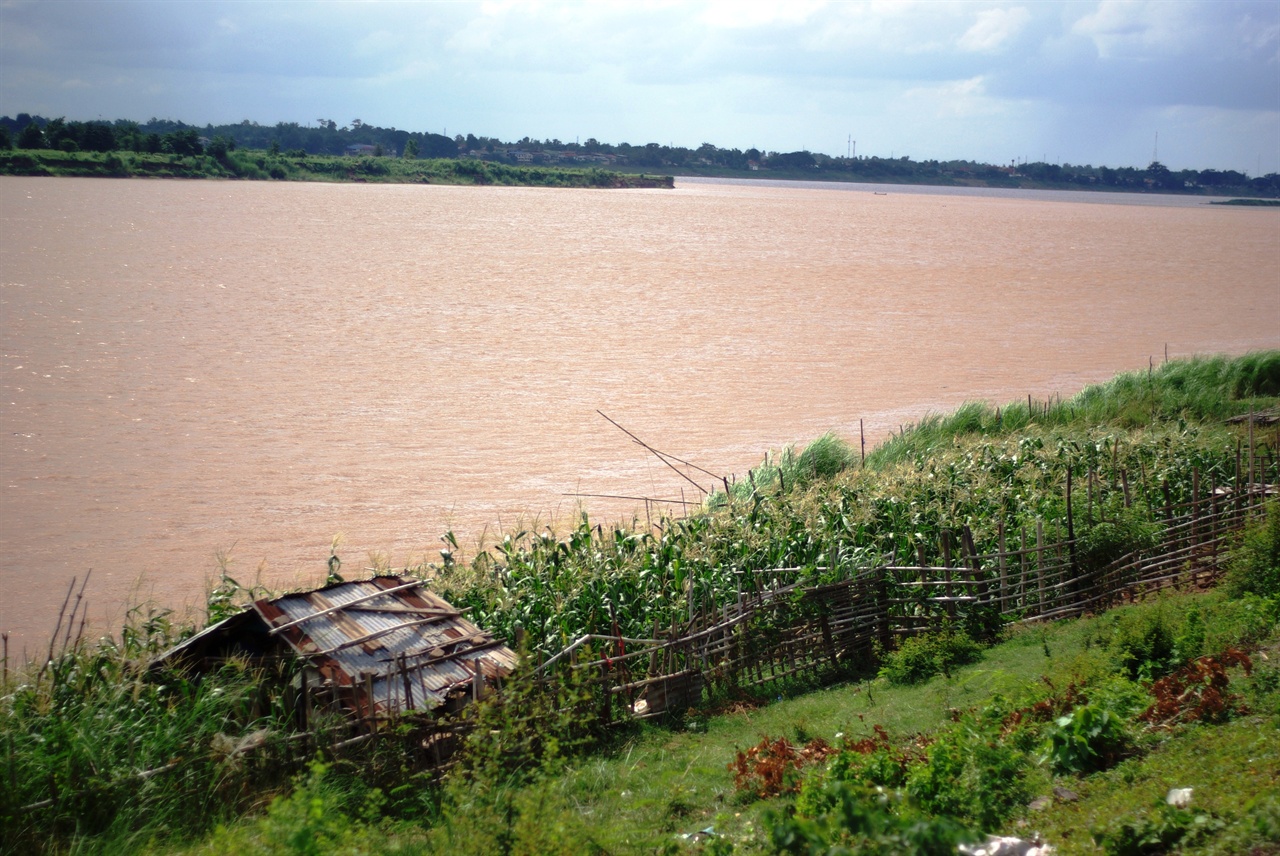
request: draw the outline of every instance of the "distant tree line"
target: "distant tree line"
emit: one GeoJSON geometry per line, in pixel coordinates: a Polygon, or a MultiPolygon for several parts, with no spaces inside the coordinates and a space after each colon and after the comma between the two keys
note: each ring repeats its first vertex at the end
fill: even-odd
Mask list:
{"type": "Polygon", "coordinates": [[[721,174],[762,171],[782,177],[948,185],[1109,189],[1131,191],[1226,194],[1280,197],[1280,174],[1251,177],[1235,170],[1171,170],[1156,160],[1145,168],[1039,163],[996,165],[960,160],[942,161],[868,156],[838,157],[806,151],[779,152],[719,147],[709,142],[694,148],[658,144],[602,143],[592,137],[581,143],[525,138],[509,142],[490,137],[413,132],[367,124],[356,118],[341,126],[334,120],[320,117],[313,126],[286,121],[269,126],[246,120],[237,124],[196,126],[154,118],[142,123],[127,120],[79,122],[22,114],[0,117],[0,148],[49,149],[68,151],[166,153],[181,156],[209,154],[220,160],[237,147],[296,157],[351,154],[413,158],[465,158],[536,165],[575,164],[668,171],[679,174],[721,174]]]}

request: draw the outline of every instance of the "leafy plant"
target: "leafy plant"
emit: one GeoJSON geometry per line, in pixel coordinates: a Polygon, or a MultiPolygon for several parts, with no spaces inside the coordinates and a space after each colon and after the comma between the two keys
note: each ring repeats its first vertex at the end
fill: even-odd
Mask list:
{"type": "Polygon", "coordinates": [[[982,830],[995,829],[1027,802],[1031,794],[1026,780],[1028,764],[1025,756],[1000,735],[1000,716],[985,716],[981,712],[965,716],[939,734],[927,750],[925,762],[912,767],[907,777],[907,791],[921,807],[935,814],[971,821],[982,830]]]}
{"type": "Polygon", "coordinates": [[[1280,598],[1280,500],[1267,503],[1264,517],[1247,527],[1241,535],[1239,544],[1233,552],[1226,580],[1227,589],[1235,596],[1251,593],[1271,598],[1280,598]]]}
{"type": "Polygon", "coordinates": [[[1219,722],[1244,709],[1238,704],[1240,697],[1228,691],[1229,679],[1226,669],[1231,666],[1239,666],[1249,675],[1252,669],[1251,659],[1241,651],[1230,649],[1216,656],[1201,657],[1153,684],[1150,691],[1155,701],[1138,719],[1155,724],[1167,724],[1175,722],[1219,722]]]}
{"type": "Polygon", "coordinates": [[[894,746],[885,730],[880,725],[874,725],[874,736],[855,741],[846,741],[839,751],[828,760],[825,768],[813,772],[806,776],[800,787],[796,802],[796,813],[808,817],[814,817],[832,809],[826,785],[832,781],[846,782],[868,789],[905,787],[910,766],[924,761],[924,755],[920,752],[894,746]]]}
{"type": "Polygon", "coordinates": [[[954,668],[977,661],[981,656],[981,647],[962,631],[947,629],[938,632],[910,637],[903,641],[897,650],[888,655],[879,673],[892,684],[905,685],[919,683],[939,673],[949,675],[954,668]]]}
{"type": "MultiPolygon", "coordinates": [[[[1077,544],[1077,564],[1083,572],[1095,572],[1101,570],[1111,563],[1127,555],[1149,549],[1157,543],[1159,526],[1150,519],[1146,509],[1138,507],[1120,508],[1112,510],[1112,515],[1090,527],[1079,537],[1077,544]]],[[[1082,516],[1077,509],[1077,516],[1082,516]]]]}
{"type": "Polygon", "coordinates": [[[1110,647],[1119,665],[1131,680],[1154,680],[1166,674],[1178,665],[1177,648],[1177,630],[1167,616],[1163,604],[1128,610],[1119,616],[1110,647]]]}
{"type": "Polygon", "coordinates": [[[521,664],[503,683],[502,691],[480,701],[469,714],[475,718],[464,742],[459,766],[449,776],[454,792],[461,788],[473,796],[478,792],[496,792],[526,783],[539,775],[555,769],[568,757],[593,745],[598,737],[599,721],[591,686],[584,672],[569,669],[560,681],[543,681],[534,671],[527,658],[522,658],[521,664]]]}
{"type": "Polygon", "coordinates": [[[766,824],[775,852],[795,854],[868,854],[930,856],[952,856],[959,844],[976,840],[977,836],[973,829],[950,817],[926,814],[901,793],[881,789],[869,790],[848,782],[836,780],[825,784],[824,802],[831,806],[831,810],[816,817],[803,817],[793,813],[770,813],[766,818],[766,824]]]}
{"type": "Polygon", "coordinates": [[[1085,704],[1079,706],[1068,716],[1058,718],[1048,732],[1043,760],[1048,762],[1054,772],[1060,774],[1085,774],[1107,769],[1120,759],[1129,748],[1130,742],[1122,721],[1110,711],[1097,705],[1085,704]]]}
{"type": "Polygon", "coordinates": [[[329,766],[317,761],[311,764],[306,774],[296,782],[293,791],[272,801],[265,815],[251,823],[233,827],[219,827],[201,849],[210,853],[238,853],[247,856],[317,856],[338,852],[371,852],[377,836],[369,824],[380,815],[381,793],[375,790],[367,792],[358,818],[348,814],[349,796],[337,787],[329,773],[329,766]]]}
{"type": "Polygon", "coordinates": [[[1224,828],[1225,822],[1209,813],[1191,811],[1173,806],[1161,800],[1155,806],[1152,812],[1139,817],[1131,817],[1091,831],[1094,840],[1108,856],[1152,856],[1169,852],[1175,847],[1186,847],[1206,835],[1224,828]]]}

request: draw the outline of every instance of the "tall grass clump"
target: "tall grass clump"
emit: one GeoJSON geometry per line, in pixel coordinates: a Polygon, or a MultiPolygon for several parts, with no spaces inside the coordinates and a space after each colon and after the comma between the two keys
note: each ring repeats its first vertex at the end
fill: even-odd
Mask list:
{"type": "Polygon", "coordinates": [[[1230,417],[1248,409],[1250,399],[1280,394],[1280,352],[1253,352],[1242,357],[1202,356],[1168,362],[1146,372],[1139,371],[1122,374],[1108,382],[1087,388],[1064,404],[1074,418],[1081,418],[1092,423],[1106,422],[1134,426],[1160,419],[1212,420],[1230,417]]]}
{"type": "MultiPolygon", "coordinates": [[[[785,492],[833,478],[856,464],[857,457],[852,446],[834,434],[828,432],[797,452],[796,446],[788,446],[775,456],[767,454],[761,464],[750,470],[744,480],[734,482],[729,489],[731,497],[741,500],[750,499],[752,495],[767,492],[785,492]]],[[[722,508],[727,498],[724,493],[717,492],[708,497],[708,507],[722,508]]]]}
{"type": "Polygon", "coordinates": [[[949,415],[930,414],[880,445],[867,456],[867,466],[881,469],[924,452],[946,446],[965,436],[987,436],[1025,430],[1032,432],[1088,426],[1132,429],[1168,421],[1204,422],[1223,419],[1248,411],[1259,399],[1280,395],[1280,351],[1260,351],[1239,357],[1201,356],[1167,362],[1147,370],[1122,373],[1101,384],[1089,386],[1068,400],[1017,400],[997,408],[983,402],[968,402],[949,415]]]}
{"type": "Polygon", "coordinates": [[[165,612],[134,610],[120,640],[67,640],[44,661],[7,671],[0,703],[0,750],[4,755],[4,787],[0,787],[0,841],[14,852],[58,851],[74,844],[82,849],[129,850],[128,842],[202,834],[215,822],[250,806],[286,774],[273,750],[290,729],[283,713],[265,702],[259,692],[260,676],[245,663],[233,661],[197,680],[183,674],[149,671],[149,660],[181,637],[165,612]]]}
{"type": "Polygon", "coordinates": [[[1273,500],[1267,504],[1264,516],[1249,526],[1241,533],[1238,546],[1233,552],[1227,579],[1227,587],[1233,596],[1239,597],[1250,593],[1264,597],[1280,600],[1280,501],[1273,500]]]}

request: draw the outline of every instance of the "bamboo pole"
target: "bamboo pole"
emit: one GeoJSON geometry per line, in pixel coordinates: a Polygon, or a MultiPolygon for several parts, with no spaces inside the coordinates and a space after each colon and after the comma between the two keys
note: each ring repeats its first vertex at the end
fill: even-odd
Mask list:
{"type": "Polygon", "coordinates": [[[1042,518],[1037,518],[1036,528],[1037,548],[1038,607],[1038,612],[1043,613],[1045,606],[1045,572],[1044,568],[1045,562],[1044,526],[1042,518]]]}
{"type": "Polygon", "coordinates": [[[1251,411],[1248,421],[1249,461],[1249,494],[1251,499],[1256,482],[1255,475],[1255,458],[1256,452],[1254,438],[1254,417],[1251,411]]]}
{"type": "Polygon", "coordinates": [[[1000,609],[1003,613],[1004,605],[1004,601],[1007,595],[1007,565],[1005,532],[1004,521],[999,521],[998,526],[999,572],[999,587],[1000,609]]]}
{"type": "MultiPolygon", "coordinates": [[[[950,535],[945,529],[941,534],[941,540],[943,555],[944,567],[943,571],[944,575],[946,598],[951,598],[953,594],[951,582],[952,582],[951,563],[951,554],[950,535]]],[[[950,619],[954,620],[955,616],[955,611],[954,604],[948,599],[946,610],[950,619]]]]}
{"type": "Polygon", "coordinates": [[[1020,549],[1019,553],[1020,573],[1018,606],[1021,610],[1026,608],[1027,559],[1027,542],[1025,526],[1020,526],[1020,549]]]}

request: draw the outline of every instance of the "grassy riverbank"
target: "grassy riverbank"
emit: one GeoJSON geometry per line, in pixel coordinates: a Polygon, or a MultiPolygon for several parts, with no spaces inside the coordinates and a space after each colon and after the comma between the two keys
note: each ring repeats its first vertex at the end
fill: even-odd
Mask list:
{"type": "Polygon", "coordinates": [[[274,844],[304,834],[322,852],[585,854],[704,853],[822,853],[842,843],[850,854],[954,853],[949,838],[972,839],[987,831],[1047,840],[1062,854],[1167,852],[1124,844],[1143,835],[1164,836],[1188,854],[1280,853],[1280,640],[1275,631],[1280,599],[1180,593],[1092,618],[1012,630],[976,662],[912,684],[895,684],[885,677],[846,683],[779,699],[741,698],[687,716],[674,726],[645,726],[615,738],[590,754],[546,756],[521,774],[460,777],[446,787],[427,824],[422,817],[369,816],[368,807],[382,799],[337,769],[314,770],[264,816],[244,820],[183,851],[191,854],[295,852],[274,844]],[[1238,664],[1226,668],[1227,713],[1154,723],[1141,719],[1154,700],[1146,682],[1128,677],[1126,656],[1152,656],[1142,643],[1163,633],[1206,652],[1241,646],[1251,649],[1250,675],[1238,664]],[[1191,804],[1180,812],[1163,805],[1169,790],[1192,788],[1191,804]],[[1095,734],[1057,717],[1084,718],[1082,710],[1108,723],[1095,734]],[[781,774],[773,778],[763,748],[773,752],[781,774]],[[887,788],[889,811],[879,808],[877,787],[887,788]]]}
{"type": "MultiPolygon", "coordinates": [[[[515,705],[491,707],[466,760],[441,789],[424,780],[391,743],[367,755],[343,755],[326,769],[303,770],[285,700],[263,692],[255,663],[234,663],[202,680],[144,671],[148,659],[194,629],[173,625],[164,611],[139,607],[119,640],[79,639],[73,600],[44,662],[5,664],[0,720],[2,847],[76,852],[611,852],[769,852],[840,837],[836,817],[863,818],[869,840],[899,834],[904,817],[924,830],[1042,830],[1058,845],[1088,847],[1090,825],[1105,841],[1147,824],[1213,828],[1197,845],[1224,853],[1270,835],[1278,809],[1262,799],[1280,778],[1274,736],[1280,724],[1275,626],[1280,606],[1280,511],[1251,536],[1230,591],[1143,604],[1086,620],[1010,631],[974,665],[953,654],[980,651],[956,635],[902,650],[884,673],[803,695],[814,686],[778,684],[772,704],[750,694],[724,698],[671,724],[598,735],[572,693],[552,703],[514,681],[515,705]],[[1177,711],[1159,722],[1141,718],[1160,695],[1150,681],[1233,646],[1252,656],[1250,676],[1235,655],[1217,660],[1232,698],[1209,716],[1177,711]],[[801,744],[819,736],[841,752],[783,776],[786,794],[757,786],[757,764],[737,757],[767,736],[801,744]],[[1198,788],[1187,818],[1152,806],[1168,787],[1198,788]],[[906,795],[885,809],[864,789],[877,785],[906,795]],[[677,837],[711,825],[717,834],[702,841],[677,837]],[[1054,796],[1056,785],[1081,798],[1054,796]]],[[[1280,406],[1280,351],[1183,361],[1120,377],[1064,401],[969,405],[948,416],[929,416],[871,452],[864,461],[836,437],[778,455],[707,500],[706,510],[648,531],[637,521],[599,527],[585,520],[569,532],[513,532],[491,551],[466,557],[452,540],[439,565],[407,569],[504,639],[523,635],[531,655],[548,656],[585,632],[638,636],[676,621],[694,599],[712,609],[736,597],[739,571],[793,567],[796,578],[818,581],[851,566],[935,558],[940,533],[966,524],[981,551],[1024,525],[1063,535],[1069,523],[1063,487],[1069,472],[1083,485],[1072,500],[1077,537],[1101,555],[1151,538],[1151,511],[1233,478],[1251,435],[1228,417],[1280,406]]],[[[225,576],[209,598],[211,621],[256,595],[225,576]]],[[[1254,432],[1262,466],[1275,468],[1273,427],[1254,432]]],[[[1219,674],[1204,664],[1206,687],[1219,674]]]]}
{"type": "Polygon", "coordinates": [[[364,156],[333,156],[272,154],[264,151],[234,150],[220,156],[153,154],[126,152],[64,152],[48,150],[0,151],[0,175],[150,178],[228,179],[378,183],[429,183],[433,184],[613,188],[673,188],[671,176],[618,173],[604,170],[538,166],[518,166],[474,160],[440,159],[413,159],[364,156]]]}

